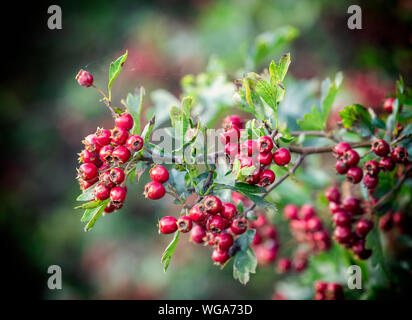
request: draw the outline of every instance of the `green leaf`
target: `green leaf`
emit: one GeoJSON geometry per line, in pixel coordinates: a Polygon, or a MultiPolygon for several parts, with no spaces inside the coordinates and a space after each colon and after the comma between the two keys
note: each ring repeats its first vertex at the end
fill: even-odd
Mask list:
{"type": "Polygon", "coordinates": [[[276,65],[274,61],[272,61],[269,67],[269,71],[271,76],[271,83],[276,84],[283,81],[287,73],[289,66],[291,62],[290,55],[290,53],[283,55],[280,60],[278,65],[276,65]]]}
{"type": "Polygon", "coordinates": [[[97,220],[98,220],[107,204],[110,200],[111,199],[108,199],[103,201],[101,206],[97,208],[93,209],[89,209],[93,211],[92,212],[84,213],[82,220],[86,221],[90,218],[89,222],[86,225],[84,229],[86,232],[90,230],[95,224],[97,220]]]}
{"type": "Polygon", "coordinates": [[[250,277],[250,273],[256,273],[257,261],[256,257],[252,249],[249,246],[246,250],[242,250],[237,252],[234,258],[233,269],[233,277],[237,280],[244,285],[249,281],[250,277]]]}
{"type": "Polygon", "coordinates": [[[277,108],[277,102],[276,100],[277,96],[276,87],[272,86],[264,80],[259,80],[256,85],[256,86],[255,90],[257,94],[261,96],[264,101],[276,112],[277,108]]]}
{"type": "Polygon", "coordinates": [[[145,145],[146,144],[149,142],[151,133],[154,127],[155,123],[155,115],[153,115],[152,119],[147,123],[143,130],[141,134],[144,140],[145,145]]]}
{"type": "Polygon", "coordinates": [[[121,56],[115,61],[111,63],[109,71],[109,81],[108,83],[109,101],[111,101],[111,88],[114,80],[116,79],[120,72],[127,58],[128,52],[126,49],[126,53],[121,56]]]}
{"type": "Polygon", "coordinates": [[[302,120],[297,120],[298,125],[304,130],[312,131],[311,130],[317,131],[322,130],[323,130],[325,126],[322,117],[321,113],[318,110],[316,106],[312,106],[312,113],[308,113],[304,115],[304,119],[302,120]]]}
{"type": "Polygon", "coordinates": [[[247,250],[247,249],[252,242],[254,238],[256,233],[256,229],[248,229],[235,240],[235,243],[241,248],[239,249],[244,251],[247,250]]]}
{"type": "Polygon", "coordinates": [[[134,122],[134,125],[132,129],[132,134],[140,134],[140,120],[141,122],[140,116],[142,111],[143,105],[143,100],[145,93],[145,89],[142,87],[140,87],[135,90],[134,94],[129,93],[126,99],[127,100],[121,100],[121,103],[125,106],[128,113],[130,113],[133,118],[134,122]]]}
{"type": "Polygon", "coordinates": [[[177,123],[181,121],[182,119],[182,110],[178,107],[174,105],[170,107],[170,112],[169,110],[171,122],[173,128],[175,128],[177,123]]]}
{"type": "Polygon", "coordinates": [[[94,190],[98,183],[97,181],[96,183],[85,190],[76,198],[76,201],[89,201],[94,199],[94,190]]]}
{"type": "Polygon", "coordinates": [[[167,270],[175,250],[179,239],[180,233],[179,231],[176,231],[173,239],[165,250],[163,254],[161,259],[161,263],[164,264],[164,272],[168,271],[167,270]]]}
{"type": "Polygon", "coordinates": [[[102,201],[100,200],[92,200],[94,201],[87,202],[79,206],[76,206],[75,209],[92,209],[97,207],[101,205],[102,201]]]}
{"type": "Polygon", "coordinates": [[[184,98],[183,97],[182,104],[182,111],[186,118],[190,119],[190,114],[193,102],[193,98],[189,96],[188,96],[184,98]]]}

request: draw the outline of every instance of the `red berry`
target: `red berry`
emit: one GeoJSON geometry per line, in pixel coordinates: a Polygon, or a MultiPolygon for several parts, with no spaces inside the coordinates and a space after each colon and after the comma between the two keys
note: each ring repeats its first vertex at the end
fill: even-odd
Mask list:
{"type": "Polygon", "coordinates": [[[116,210],[118,208],[115,206],[110,202],[109,202],[104,209],[104,213],[110,213],[116,210]]]}
{"type": "Polygon", "coordinates": [[[354,167],[358,164],[360,159],[359,155],[355,150],[351,149],[350,149],[343,154],[343,158],[342,159],[346,166],[350,167],[354,167]]]}
{"type": "Polygon", "coordinates": [[[333,234],[336,240],[340,243],[344,243],[348,241],[351,237],[351,229],[347,226],[337,226],[333,234]]]}
{"type": "Polygon", "coordinates": [[[344,298],[343,293],[343,286],[338,283],[331,283],[329,284],[328,285],[328,289],[327,289],[330,293],[331,296],[329,297],[333,300],[340,300],[344,298]]]}
{"type": "Polygon", "coordinates": [[[271,138],[267,136],[263,136],[258,139],[258,149],[260,153],[268,153],[272,151],[274,144],[273,146],[273,142],[271,138]]]}
{"type": "Polygon", "coordinates": [[[186,216],[183,216],[178,218],[177,223],[178,230],[183,233],[185,233],[189,232],[192,228],[192,221],[190,217],[186,216]]]}
{"type": "Polygon", "coordinates": [[[241,144],[240,149],[242,154],[250,157],[258,153],[259,148],[258,147],[258,143],[254,140],[247,140],[241,144]]]}
{"type": "Polygon", "coordinates": [[[406,149],[402,147],[396,147],[398,148],[394,148],[391,153],[391,157],[394,163],[406,163],[408,160],[408,153],[406,149]]]}
{"type": "Polygon", "coordinates": [[[312,232],[321,230],[322,228],[322,224],[321,220],[317,217],[312,217],[306,221],[306,228],[308,231],[312,231],[312,232]]]}
{"type": "Polygon", "coordinates": [[[100,146],[104,146],[109,144],[111,141],[111,133],[109,130],[101,128],[97,128],[95,135],[96,139],[96,141],[100,146]]]}
{"type": "Polygon", "coordinates": [[[207,196],[204,200],[203,202],[207,212],[213,215],[215,215],[220,212],[221,212],[222,208],[222,203],[220,199],[214,196],[207,196]]]}
{"type": "Polygon", "coordinates": [[[156,200],[160,199],[165,195],[166,191],[164,187],[161,183],[157,182],[150,182],[145,185],[144,193],[145,197],[150,199],[152,200],[156,200]]]}
{"type": "Polygon", "coordinates": [[[215,248],[212,254],[212,258],[215,263],[220,264],[224,264],[229,258],[229,256],[228,251],[224,250],[223,251],[218,249],[219,248],[215,248]]]}
{"type": "Polygon", "coordinates": [[[406,215],[402,212],[395,212],[392,217],[392,219],[395,225],[399,226],[403,226],[406,221],[406,215]]]}
{"type": "Polygon", "coordinates": [[[99,152],[99,156],[102,161],[106,163],[108,163],[112,161],[113,160],[112,153],[114,149],[111,145],[107,145],[103,147],[102,147],[99,152]]]}
{"type": "Polygon", "coordinates": [[[129,159],[131,155],[129,150],[125,147],[121,145],[119,145],[113,150],[112,155],[113,159],[118,162],[122,163],[126,163],[129,159]]]}
{"type": "Polygon", "coordinates": [[[352,215],[347,211],[343,211],[341,210],[333,214],[333,222],[334,222],[336,226],[347,226],[351,224],[352,220],[352,215]]]}
{"type": "Polygon", "coordinates": [[[169,180],[169,173],[167,169],[164,166],[160,165],[154,165],[150,170],[150,176],[152,180],[157,182],[164,183],[169,180]]]}
{"type": "Polygon", "coordinates": [[[275,228],[273,225],[269,224],[270,225],[266,225],[262,226],[260,230],[259,231],[263,238],[274,239],[278,238],[277,237],[277,233],[275,228]]]}
{"type": "Polygon", "coordinates": [[[271,164],[272,160],[272,153],[270,152],[266,152],[268,153],[258,153],[257,156],[257,160],[262,166],[266,166],[271,164]]]}
{"type": "Polygon", "coordinates": [[[327,290],[328,286],[327,282],[323,281],[317,281],[315,285],[315,291],[318,292],[325,292],[327,290]]]}
{"type": "Polygon", "coordinates": [[[139,151],[143,148],[144,142],[143,138],[137,135],[130,135],[126,141],[126,146],[131,152],[135,152],[139,151]]]}
{"type": "Polygon", "coordinates": [[[246,183],[253,185],[259,183],[260,179],[260,173],[261,173],[259,169],[255,169],[253,173],[248,176],[244,179],[246,183]]]}
{"type": "Polygon", "coordinates": [[[313,206],[309,204],[304,204],[301,208],[299,212],[300,219],[307,220],[311,218],[315,215],[315,210],[313,206]]]}
{"type": "Polygon", "coordinates": [[[285,148],[278,148],[273,154],[273,159],[276,164],[280,166],[284,166],[290,163],[291,157],[289,150],[288,150],[285,148]]]}
{"type": "Polygon", "coordinates": [[[129,134],[127,130],[123,128],[119,127],[116,127],[112,130],[111,135],[111,142],[116,145],[121,145],[125,144],[128,138],[129,134]]]}
{"type": "Polygon", "coordinates": [[[388,113],[392,113],[393,111],[393,104],[395,100],[395,98],[386,98],[384,101],[383,106],[384,110],[388,113]]]}
{"type": "Polygon", "coordinates": [[[97,177],[98,173],[98,170],[96,166],[92,163],[85,163],[81,165],[78,170],[79,177],[85,180],[91,180],[97,177]]]}
{"type": "Polygon", "coordinates": [[[366,174],[363,179],[363,182],[366,188],[370,189],[374,189],[378,185],[379,179],[377,176],[372,176],[368,174],[366,174]]]}
{"type": "Polygon", "coordinates": [[[225,223],[222,217],[218,215],[211,215],[207,221],[206,226],[207,230],[208,230],[214,233],[219,233],[224,229],[225,225],[225,223]]]}
{"type": "Polygon", "coordinates": [[[220,250],[226,250],[230,248],[233,244],[233,236],[228,233],[222,233],[218,235],[216,235],[215,240],[215,242],[220,250]]]}
{"type": "Polygon", "coordinates": [[[325,190],[325,195],[328,200],[334,202],[339,203],[340,201],[340,193],[338,189],[334,187],[331,187],[325,190]]]}
{"type": "Polygon", "coordinates": [[[365,219],[361,219],[357,222],[356,227],[356,231],[357,233],[360,237],[364,237],[372,230],[373,226],[373,222],[369,220],[365,219]]]}
{"type": "Polygon", "coordinates": [[[96,135],[95,134],[91,134],[87,136],[86,136],[84,140],[82,142],[85,146],[85,148],[91,152],[99,152],[101,146],[97,141],[96,135]]]}
{"type": "Polygon", "coordinates": [[[386,231],[390,230],[393,226],[393,213],[390,211],[384,215],[380,217],[379,224],[380,229],[386,231]]]}
{"type": "Polygon", "coordinates": [[[220,135],[220,139],[223,145],[230,143],[233,144],[237,144],[239,140],[240,136],[240,132],[238,127],[234,126],[229,126],[225,128],[224,132],[220,135]]]}
{"type": "Polygon", "coordinates": [[[267,224],[267,219],[265,215],[263,214],[258,214],[257,219],[251,221],[250,226],[253,228],[261,228],[265,225],[267,224]]]}
{"type": "Polygon", "coordinates": [[[79,162],[86,163],[91,163],[97,166],[99,165],[100,161],[98,154],[94,152],[90,152],[89,150],[85,149],[80,152],[79,154],[79,162]]]}
{"type": "Polygon", "coordinates": [[[252,239],[252,244],[255,245],[257,245],[261,243],[262,242],[262,238],[258,232],[256,232],[253,241],[252,239]]]}
{"type": "Polygon", "coordinates": [[[346,174],[349,168],[345,163],[343,160],[338,160],[335,164],[335,168],[338,174],[346,174]]]}
{"type": "Polygon", "coordinates": [[[383,157],[387,155],[390,151],[390,147],[388,143],[385,140],[381,139],[376,139],[372,144],[372,151],[377,155],[381,157],[383,157]]]}
{"type": "Polygon", "coordinates": [[[248,223],[246,218],[242,217],[236,219],[234,219],[230,227],[231,232],[238,235],[243,233],[246,231],[248,223]]]}
{"type": "Polygon", "coordinates": [[[335,213],[340,210],[340,204],[335,202],[329,202],[329,203],[328,207],[330,212],[333,213],[335,213]]]}
{"type": "Polygon", "coordinates": [[[111,189],[116,185],[111,181],[110,171],[106,171],[102,173],[101,172],[99,179],[100,179],[100,183],[107,187],[107,188],[111,189]]]}
{"type": "Polygon", "coordinates": [[[190,237],[192,242],[199,243],[203,243],[206,239],[206,231],[202,226],[198,225],[194,225],[191,231],[190,237]]]}
{"type": "Polygon", "coordinates": [[[282,258],[278,260],[276,271],[281,274],[282,274],[290,270],[292,266],[292,263],[290,259],[284,258],[282,258]]]}
{"type": "Polygon", "coordinates": [[[91,73],[82,69],[81,69],[76,76],[76,79],[81,86],[89,87],[93,85],[93,77],[91,73]]]}
{"type": "Polygon", "coordinates": [[[322,230],[318,231],[314,233],[313,234],[313,239],[316,241],[328,241],[329,239],[329,235],[325,230],[322,230]]]}
{"type": "Polygon", "coordinates": [[[115,187],[111,189],[110,194],[111,201],[114,203],[123,203],[126,197],[126,192],[125,188],[119,187],[115,187]]]}
{"type": "Polygon", "coordinates": [[[361,209],[360,204],[360,200],[357,198],[349,196],[350,197],[346,197],[342,202],[342,206],[344,210],[349,211],[353,213],[358,213],[361,209]]]}
{"type": "Polygon", "coordinates": [[[355,184],[359,183],[362,179],[363,175],[362,169],[358,167],[350,167],[347,173],[347,180],[354,184],[355,184]]]}
{"type": "Polygon", "coordinates": [[[207,212],[205,206],[202,204],[195,204],[197,205],[193,206],[189,212],[189,215],[192,220],[196,222],[201,222],[205,220],[207,216],[207,212]]]}
{"type": "Polygon", "coordinates": [[[128,132],[131,128],[132,129],[134,122],[132,116],[128,113],[124,113],[119,115],[118,115],[115,120],[115,123],[116,127],[123,128],[127,130],[128,132]]]}
{"type": "Polygon", "coordinates": [[[225,117],[223,121],[223,128],[234,125],[240,129],[244,128],[243,127],[243,119],[241,116],[235,115],[230,115],[226,117],[225,117]]]}
{"type": "Polygon", "coordinates": [[[350,144],[346,142],[341,142],[334,146],[334,147],[332,151],[335,157],[338,158],[342,157],[346,151],[350,150],[351,148],[350,144]]]}
{"type": "Polygon", "coordinates": [[[365,249],[361,251],[360,251],[357,255],[359,259],[363,260],[367,260],[372,254],[372,250],[370,249],[365,249]]]}
{"type": "Polygon", "coordinates": [[[178,228],[176,218],[175,218],[171,216],[165,216],[159,221],[158,226],[159,233],[166,234],[174,233],[178,228]]]}
{"type": "Polygon", "coordinates": [[[245,155],[240,154],[235,157],[240,161],[240,164],[241,168],[245,167],[249,167],[253,166],[253,158],[245,155]]]}
{"type": "Polygon", "coordinates": [[[123,170],[119,168],[114,168],[110,170],[110,179],[114,184],[118,185],[122,183],[125,179],[125,174],[123,170]]]}
{"type": "Polygon", "coordinates": [[[299,210],[297,206],[292,204],[289,204],[285,206],[283,210],[284,210],[284,215],[285,219],[289,220],[293,220],[298,219],[298,210],[299,210]]]}
{"type": "Polygon", "coordinates": [[[373,177],[378,175],[379,171],[379,165],[377,161],[373,160],[368,160],[364,165],[364,169],[368,175],[373,176],[373,177]]]}
{"type": "Polygon", "coordinates": [[[254,248],[255,254],[260,265],[267,265],[273,262],[276,258],[278,249],[277,248],[277,247],[272,245],[271,243],[275,243],[272,241],[268,241],[264,243],[259,245],[254,248]],[[269,245],[266,243],[269,242],[269,245]]]}
{"type": "Polygon", "coordinates": [[[229,202],[223,202],[222,204],[222,208],[221,215],[222,217],[230,220],[233,219],[237,212],[237,210],[236,206],[229,202]]]}
{"type": "Polygon", "coordinates": [[[385,172],[389,172],[393,170],[395,167],[395,163],[393,162],[391,157],[383,157],[385,158],[381,158],[379,162],[379,168],[385,172]]]}
{"type": "Polygon", "coordinates": [[[307,259],[299,258],[298,258],[293,261],[293,265],[294,269],[298,272],[300,272],[304,271],[307,267],[308,262],[307,259]]]}
{"type": "Polygon", "coordinates": [[[275,181],[275,174],[272,170],[268,169],[261,171],[259,178],[259,185],[263,187],[264,187],[271,184],[275,181]]]}
{"type": "Polygon", "coordinates": [[[104,184],[99,183],[94,190],[94,192],[95,198],[101,200],[105,200],[109,198],[110,194],[110,189],[103,185],[104,184]]]}
{"type": "Polygon", "coordinates": [[[87,189],[93,185],[98,181],[98,177],[94,178],[96,179],[85,181],[87,180],[79,179],[80,190],[81,188],[81,190],[85,190],[87,189]]]}
{"type": "Polygon", "coordinates": [[[229,143],[225,145],[225,152],[230,159],[231,160],[232,160],[238,155],[240,148],[239,150],[239,145],[236,143],[229,143]]]}

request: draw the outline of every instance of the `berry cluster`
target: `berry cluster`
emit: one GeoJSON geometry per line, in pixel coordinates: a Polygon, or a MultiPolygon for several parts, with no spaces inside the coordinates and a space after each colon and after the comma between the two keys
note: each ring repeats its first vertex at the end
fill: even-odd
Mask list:
{"type": "Polygon", "coordinates": [[[405,233],[409,233],[410,229],[410,226],[407,219],[407,215],[406,214],[402,212],[398,212],[388,211],[387,213],[380,217],[379,224],[380,229],[384,231],[388,231],[396,227],[399,233],[403,234],[405,233]]]}
{"type": "Polygon", "coordinates": [[[315,283],[315,295],[314,299],[317,300],[343,300],[344,298],[344,292],[343,287],[341,284],[334,282],[328,283],[323,281],[319,281],[315,283]]]}
{"type": "Polygon", "coordinates": [[[146,184],[144,189],[144,193],[145,197],[152,200],[156,200],[160,199],[164,196],[166,192],[165,187],[162,185],[169,180],[169,172],[164,166],[160,165],[154,165],[150,171],[150,177],[152,181],[146,184]]]}
{"type": "Polygon", "coordinates": [[[250,227],[256,230],[255,236],[253,240],[251,245],[257,258],[258,263],[261,265],[267,265],[273,262],[276,258],[279,247],[279,244],[277,240],[277,233],[276,229],[273,224],[268,221],[265,215],[259,214],[257,217],[257,219],[250,222],[250,227]]]}
{"type": "Polygon", "coordinates": [[[183,233],[190,232],[190,238],[192,242],[208,245],[214,247],[212,258],[216,264],[223,264],[229,259],[232,254],[229,249],[232,247],[235,237],[245,232],[248,226],[248,220],[244,217],[238,214],[236,206],[229,202],[223,202],[216,196],[208,195],[202,201],[196,204],[191,208],[186,216],[182,216],[177,219],[173,217],[169,216],[162,218],[159,222],[159,233],[167,234],[172,233],[178,230],[183,233]]]}
{"type": "Polygon", "coordinates": [[[341,195],[338,189],[334,187],[331,187],[325,190],[325,195],[329,203],[329,209],[332,214],[332,217],[335,228],[333,235],[334,239],[339,243],[344,245],[347,249],[351,249],[358,258],[364,260],[369,258],[372,254],[372,250],[365,247],[366,237],[373,227],[373,223],[370,219],[360,218],[364,213],[359,199],[351,196],[346,198],[341,201],[341,195]]]}
{"type": "Polygon", "coordinates": [[[396,147],[391,150],[390,146],[384,139],[377,139],[372,144],[371,149],[375,155],[380,157],[379,161],[375,158],[364,163],[363,169],[366,174],[364,175],[362,170],[358,165],[360,158],[358,153],[352,149],[349,143],[343,142],[336,145],[333,149],[333,153],[338,159],[335,165],[335,168],[338,174],[346,174],[349,181],[355,184],[359,183],[363,177],[363,182],[366,188],[373,190],[377,187],[379,180],[378,175],[380,171],[387,172],[394,170],[396,164],[404,164],[408,163],[408,153],[406,149],[401,147],[396,147]]]}
{"type": "Polygon", "coordinates": [[[246,140],[240,144],[240,130],[243,129],[243,118],[233,115],[225,118],[223,123],[224,131],[221,135],[220,138],[225,147],[224,148],[227,159],[232,165],[234,161],[239,160],[241,168],[248,167],[255,167],[254,172],[246,177],[244,181],[253,185],[257,184],[262,187],[272,184],[275,180],[275,174],[270,168],[272,161],[280,166],[284,166],[290,163],[291,157],[290,152],[285,148],[276,148],[276,152],[272,152],[274,147],[276,147],[271,138],[267,136],[262,136],[255,140],[246,140]]]}
{"type": "MultiPolygon", "coordinates": [[[[123,206],[127,191],[125,183],[125,168],[132,154],[142,149],[143,145],[143,139],[137,135],[130,135],[129,132],[132,128],[134,124],[132,116],[127,113],[123,113],[115,117],[115,127],[111,130],[101,128],[97,128],[96,132],[85,137],[82,142],[86,148],[79,153],[79,160],[82,164],[78,169],[78,179],[81,189],[84,190],[98,182],[94,190],[94,195],[96,200],[105,200],[110,198],[110,201],[104,209],[104,213],[109,213],[119,209],[123,206]]],[[[85,71],[80,71],[77,77],[79,83],[86,86],[90,86],[93,81],[93,77],[85,71]]]]}

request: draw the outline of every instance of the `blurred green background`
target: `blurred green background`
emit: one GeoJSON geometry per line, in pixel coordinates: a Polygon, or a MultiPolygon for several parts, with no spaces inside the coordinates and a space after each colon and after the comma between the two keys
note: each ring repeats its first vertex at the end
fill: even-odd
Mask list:
{"type": "MultiPolygon", "coordinates": [[[[2,246],[6,255],[2,260],[4,271],[2,275],[14,284],[12,295],[51,299],[87,298],[144,299],[228,298],[267,299],[271,297],[277,278],[273,266],[259,269],[246,287],[233,280],[231,266],[222,271],[212,265],[208,249],[181,240],[167,273],[163,273],[160,256],[170,240],[168,236],[157,236],[156,220],[163,215],[176,213],[176,208],[167,200],[156,203],[144,199],[142,193],[146,175],[139,185],[130,188],[126,205],[121,211],[101,219],[90,233],[85,233],[80,222],[81,212],[74,210],[75,198],[80,191],[75,180],[77,160],[82,138],[99,126],[111,127],[111,118],[94,90],[79,87],[74,78],[78,70],[83,68],[93,73],[97,85],[104,88],[107,82],[109,63],[128,49],[129,55],[125,68],[114,85],[113,97],[116,104],[137,86],[143,85],[147,92],[145,107],[153,105],[149,95],[154,89],[163,88],[179,96],[180,91],[179,81],[186,74],[197,74],[203,72],[212,54],[222,60],[228,73],[235,76],[238,69],[250,71],[245,60],[258,35],[287,26],[294,26],[300,34],[280,52],[272,52],[270,58],[277,60],[283,52],[291,52],[292,60],[290,75],[291,89],[285,99],[291,99],[289,115],[297,117],[302,114],[300,109],[293,109],[292,104],[306,102],[291,95],[304,89],[313,94],[319,88],[308,79],[322,79],[342,70],[345,76],[342,103],[359,102],[379,110],[386,93],[394,91],[394,82],[401,73],[408,84],[412,77],[412,1],[361,1],[363,30],[349,30],[347,26],[347,8],[355,1],[299,0],[259,1],[237,0],[155,0],[151,1],[78,1],[31,4],[20,18],[21,28],[10,28],[17,23],[11,19],[2,21],[5,43],[9,44],[3,60],[3,77],[0,89],[2,133],[2,162],[0,222],[2,246]],[[47,30],[47,7],[51,4],[60,4],[63,14],[63,30],[47,30]],[[63,273],[63,290],[48,290],[47,285],[47,267],[54,264],[61,266],[63,273]],[[22,282],[16,286],[15,278],[22,282]]],[[[266,62],[255,67],[260,71],[266,62]]]]}

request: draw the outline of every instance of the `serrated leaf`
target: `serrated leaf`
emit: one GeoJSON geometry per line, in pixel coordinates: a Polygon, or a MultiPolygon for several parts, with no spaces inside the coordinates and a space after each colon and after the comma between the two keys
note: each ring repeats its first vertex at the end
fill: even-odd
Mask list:
{"type": "Polygon", "coordinates": [[[277,106],[276,96],[277,97],[276,91],[276,87],[271,85],[264,80],[259,80],[256,85],[256,86],[255,90],[257,94],[261,96],[264,101],[276,112],[277,106]]]}
{"type": "Polygon", "coordinates": [[[249,281],[251,273],[256,273],[257,261],[256,257],[252,249],[249,246],[246,250],[242,250],[237,252],[234,258],[233,269],[233,275],[234,279],[237,279],[241,283],[245,285],[249,281]]]}
{"type": "Polygon", "coordinates": [[[179,241],[180,233],[179,231],[176,231],[173,239],[165,250],[163,254],[161,259],[161,263],[164,264],[164,272],[166,272],[176,248],[178,241],[179,241]]]}
{"type": "Polygon", "coordinates": [[[131,131],[133,135],[134,134],[140,134],[140,120],[141,122],[140,116],[142,111],[143,105],[143,100],[145,93],[145,89],[142,87],[140,87],[135,90],[134,94],[129,93],[126,98],[126,100],[122,99],[121,102],[126,108],[127,112],[130,113],[133,118],[134,122],[134,125],[131,131]]]}
{"type": "Polygon", "coordinates": [[[128,51],[126,49],[126,53],[121,56],[115,61],[112,62],[110,66],[109,73],[109,80],[108,85],[109,99],[111,102],[111,90],[113,82],[116,79],[120,72],[122,68],[124,63],[126,60],[128,55],[128,51]]]}
{"type": "Polygon", "coordinates": [[[367,109],[361,105],[357,104],[356,104],[345,107],[345,109],[339,112],[339,114],[342,120],[342,123],[345,128],[352,128],[355,124],[356,123],[361,123],[366,126],[369,130],[373,130],[373,126],[371,120],[371,116],[367,109]]]}
{"type": "Polygon", "coordinates": [[[312,106],[312,112],[310,113],[305,114],[303,120],[297,120],[298,125],[302,128],[300,129],[311,131],[311,130],[318,131],[325,129],[324,128],[324,124],[321,113],[318,110],[316,106],[312,106]]]}
{"type": "Polygon", "coordinates": [[[94,190],[98,183],[97,181],[96,183],[85,190],[76,198],[76,201],[89,201],[94,199],[94,190]]]}
{"type": "Polygon", "coordinates": [[[85,212],[82,218],[82,222],[84,216],[84,221],[86,221],[90,218],[89,222],[86,225],[84,229],[86,232],[90,230],[95,224],[103,212],[103,211],[110,199],[107,199],[102,202],[101,206],[94,209],[90,209],[93,211],[87,213],[85,212]]]}

